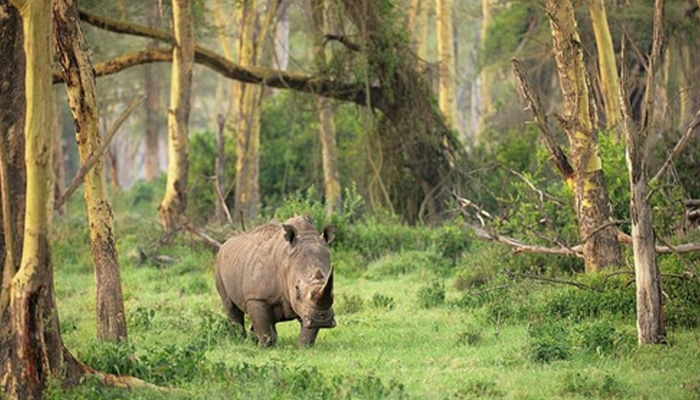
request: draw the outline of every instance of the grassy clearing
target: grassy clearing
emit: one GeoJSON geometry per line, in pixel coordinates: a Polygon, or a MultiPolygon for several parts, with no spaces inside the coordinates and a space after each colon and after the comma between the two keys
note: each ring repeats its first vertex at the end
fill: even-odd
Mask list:
{"type": "Polygon", "coordinates": [[[336,283],[337,328],[322,331],[314,349],[297,348],[298,324],[294,321],[278,325],[280,339],[276,348],[264,351],[233,333],[221,309],[212,278],[213,254],[191,238],[181,237],[157,252],[172,258],[172,262],[139,262],[139,250],[150,251],[159,234],[157,222],[132,209],[131,213],[117,216],[124,294],[129,327],[129,344],[116,346],[95,341],[94,284],[86,230],[80,217],[58,218],[54,258],[61,325],[66,344],[78,358],[99,369],[114,373],[131,374],[170,389],[166,392],[104,388],[91,380],[68,392],[54,386],[48,394],[50,399],[133,399],[326,398],[380,399],[389,398],[434,399],[472,398],[537,399],[577,398],[694,399],[700,397],[700,331],[695,326],[670,328],[670,346],[637,348],[633,319],[624,285],[606,296],[561,286],[553,287],[526,281],[510,281],[497,274],[498,265],[483,269],[491,249],[457,257],[443,265],[434,247],[386,253],[368,261],[346,249],[338,252],[336,283]],[[349,260],[366,264],[349,266],[349,260]]]}

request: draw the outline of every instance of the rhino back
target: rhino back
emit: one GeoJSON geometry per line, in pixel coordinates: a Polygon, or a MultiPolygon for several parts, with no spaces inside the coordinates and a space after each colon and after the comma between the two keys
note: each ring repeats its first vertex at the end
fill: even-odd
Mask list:
{"type": "Polygon", "coordinates": [[[285,297],[282,269],[284,244],[281,224],[272,222],[255,228],[249,231],[230,238],[222,245],[217,256],[216,265],[216,274],[229,299],[245,312],[246,308],[246,301],[253,299],[266,301],[271,304],[280,303],[285,297]]]}

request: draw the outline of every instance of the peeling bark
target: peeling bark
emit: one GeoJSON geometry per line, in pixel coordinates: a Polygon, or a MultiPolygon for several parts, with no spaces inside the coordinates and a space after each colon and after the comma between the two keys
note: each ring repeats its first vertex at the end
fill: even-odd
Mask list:
{"type": "Polygon", "coordinates": [[[173,21],[175,38],[177,43],[173,50],[170,103],[168,114],[168,166],[166,188],[166,192],[159,208],[162,223],[165,232],[171,232],[179,228],[181,218],[186,208],[187,202],[188,156],[188,127],[192,78],[192,73],[194,62],[194,30],[191,9],[191,2],[187,0],[173,0],[173,21]]]}
{"type": "Polygon", "coordinates": [[[584,261],[587,272],[597,271],[606,267],[621,264],[622,258],[620,246],[616,239],[616,233],[614,227],[599,229],[612,219],[610,202],[602,171],[602,161],[598,153],[596,110],[590,95],[590,85],[584,63],[582,50],[572,4],[570,0],[546,0],[546,11],[549,16],[553,40],[553,49],[563,100],[564,115],[561,121],[568,137],[571,163],[574,173],[573,179],[574,205],[578,220],[579,234],[581,238],[589,238],[583,244],[584,261]]]}
{"type": "MultiPolygon", "coordinates": [[[[103,156],[99,156],[95,166],[84,176],[85,199],[90,230],[91,252],[95,270],[96,288],[97,335],[100,340],[119,342],[127,340],[127,330],[121,286],[119,266],[113,230],[113,218],[111,205],[108,198],[103,156]]],[[[82,164],[86,163],[92,154],[97,152],[101,145],[94,76],[86,42],[79,24],[77,11],[72,0],[57,0],[54,4],[54,28],[59,61],[63,69],[71,112],[76,126],[76,140],[82,164]]]]}

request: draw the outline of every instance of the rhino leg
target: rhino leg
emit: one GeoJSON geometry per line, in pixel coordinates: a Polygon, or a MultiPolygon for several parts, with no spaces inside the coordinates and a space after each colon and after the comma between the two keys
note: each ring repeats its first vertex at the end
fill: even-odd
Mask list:
{"type": "Polygon", "coordinates": [[[317,335],[319,331],[319,328],[306,328],[302,326],[300,331],[299,344],[302,347],[309,347],[314,345],[317,335]]]}
{"type": "Polygon", "coordinates": [[[231,321],[236,327],[239,331],[243,338],[247,337],[244,325],[244,312],[237,307],[234,303],[229,300],[223,301],[225,313],[231,321]]]}
{"type": "Polygon", "coordinates": [[[277,334],[275,326],[276,322],[273,315],[272,308],[263,301],[252,300],[247,302],[247,309],[252,325],[257,337],[259,347],[269,347],[274,346],[277,340],[277,334]]]}

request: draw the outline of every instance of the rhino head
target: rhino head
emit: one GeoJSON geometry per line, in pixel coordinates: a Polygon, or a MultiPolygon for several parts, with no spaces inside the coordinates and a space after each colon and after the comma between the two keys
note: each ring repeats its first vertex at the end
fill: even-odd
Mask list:
{"type": "Polygon", "coordinates": [[[292,307],[301,320],[302,329],[334,328],[336,324],[332,307],[333,303],[333,269],[330,265],[330,253],[327,245],[333,240],[335,227],[331,226],[325,228],[320,236],[314,228],[313,234],[301,232],[296,226],[284,223],[285,239],[290,245],[290,258],[288,282],[290,286],[290,300],[292,307]]]}

